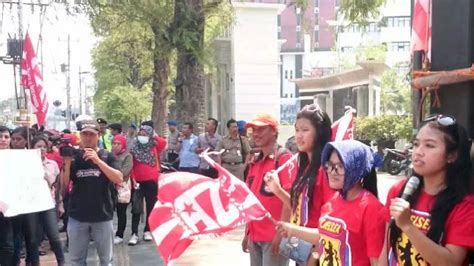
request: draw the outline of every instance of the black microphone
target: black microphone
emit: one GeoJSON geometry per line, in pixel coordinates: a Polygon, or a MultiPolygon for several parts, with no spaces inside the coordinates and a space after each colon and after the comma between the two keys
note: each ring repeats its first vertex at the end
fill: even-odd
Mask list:
{"type": "MultiPolygon", "coordinates": [[[[406,200],[411,196],[412,196],[417,189],[420,183],[420,179],[419,178],[415,176],[411,176],[406,185],[401,196],[402,199],[406,200]]],[[[390,226],[392,226],[392,224],[395,224],[395,221],[393,217],[392,217],[390,221],[390,226]]]]}

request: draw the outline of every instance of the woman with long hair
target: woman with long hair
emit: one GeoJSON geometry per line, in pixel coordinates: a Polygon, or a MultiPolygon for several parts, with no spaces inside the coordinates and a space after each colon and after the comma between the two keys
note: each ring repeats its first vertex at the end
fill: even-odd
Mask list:
{"type": "Polygon", "coordinates": [[[467,265],[468,251],[474,249],[474,197],[469,190],[470,177],[472,168],[470,157],[470,144],[465,129],[456,123],[453,117],[436,114],[425,119],[413,143],[413,151],[412,156],[414,176],[419,178],[420,184],[411,196],[406,199],[400,198],[406,186],[406,180],[399,182],[391,188],[387,197],[385,219],[389,225],[386,234],[388,239],[380,258],[381,265],[445,265],[467,265]]]}
{"type": "MultiPolygon", "coordinates": [[[[51,209],[43,211],[37,213],[40,227],[43,228],[50,243],[51,249],[55,254],[57,262],[57,265],[64,265],[65,261],[57,223],[58,220],[56,208],[51,208],[51,209]]],[[[47,138],[41,135],[34,137],[30,146],[34,149],[39,149],[41,152],[41,157],[45,173],[44,178],[51,192],[53,200],[56,198],[56,187],[60,187],[57,183],[59,174],[60,174],[59,168],[56,162],[47,158],[46,155],[49,149],[49,143],[47,138]]],[[[39,230],[37,234],[38,239],[41,239],[43,230],[39,230]]]]}
{"type": "MultiPolygon", "coordinates": [[[[149,216],[157,200],[158,186],[157,182],[160,172],[160,165],[159,156],[166,146],[166,140],[160,137],[154,133],[154,129],[149,125],[142,124],[139,129],[137,137],[132,146],[130,152],[133,158],[132,176],[132,180],[134,183],[134,193],[141,193],[138,195],[142,195],[139,200],[145,197],[147,215],[143,239],[146,241],[152,241],[152,236],[150,232],[148,222],[149,216]]],[[[127,245],[135,245],[139,242],[138,233],[138,227],[140,219],[140,213],[132,213],[132,236],[127,245]]]]}
{"type": "Polygon", "coordinates": [[[371,149],[366,145],[358,141],[352,140],[347,140],[336,142],[331,142],[326,145],[322,153],[322,161],[327,174],[330,188],[338,192],[322,206],[317,228],[308,228],[285,222],[279,222],[277,228],[282,235],[288,237],[296,237],[312,243],[318,249],[320,265],[377,265],[377,260],[383,245],[383,238],[384,222],[380,219],[376,219],[383,206],[378,200],[376,172],[374,166],[374,161],[371,149]]]}
{"type": "MultiPolygon", "coordinates": [[[[7,211],[8,207],[6,203],[0,201],[0,265],[3,266],[3,265],[10,266],[12,261],[14,248],[13,237],[13,230],[11,220],[10,218],[4,217],[4,213],[7,211]]],[[[9,149],[11,140],[10,134],[10,130],[4,126],[0,126],[0,150],[9,149]]]]}

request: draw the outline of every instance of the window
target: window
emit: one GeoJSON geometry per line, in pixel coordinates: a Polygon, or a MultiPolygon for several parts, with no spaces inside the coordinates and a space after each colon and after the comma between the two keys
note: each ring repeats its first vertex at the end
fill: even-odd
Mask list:
{"type": "Polygon", "coordinates": [[[296,33],[296,42],[299,43],[301,42],[301,33],[302,32],[298,31],[296,33]]]}
{"type": "Polygon", "coordinates": [[[319,36],[320,38],[319,34],[319,30],[315,30],[314,33],[314,40],[315,42],[319,42],[319,36]]]}
{"type": "Polygon", "coordinates": [[[281,26],[281,17],[279,14],[277,17],[277,25],[280,26],[281,26]]]}
{"type": "Polygon", "coordinates": [[[288,72],[289,71],[285,70],[285,79],[288,79],[288,72]]]}
{"type": "Polygon", "coordinates": [[[314,7],[319,7],[319,0],[314,0],[314,7]]]}
{"type": "Polygon", "coordinates": [[[298,26],[301,25],[301,16],[302,15],[298,14],[296,16],[297,21],[296,21],[298,26]]]}
{"type": "Polygon", "coordinates": [[[315,14],[315,25],[319,25],[320,24],[319,21],[319,14],[315,14]]]}
{"type": "Polygon", "coordinates": [[[402,17],[387,17],[387,27],[410,27],[410,17],[406,16],[402,17]]]}
{"type": "Polygon", "coordinates": [[[290,79],[293,79],[293,72],[294,71],[290,70],[290,79]]]}
{"type": "Polygon", "coordinates": [[[389,51],[398,52],[404,52],[409,51],[410,47],[410,42],[393,42],[389,44],[389,51]]]}

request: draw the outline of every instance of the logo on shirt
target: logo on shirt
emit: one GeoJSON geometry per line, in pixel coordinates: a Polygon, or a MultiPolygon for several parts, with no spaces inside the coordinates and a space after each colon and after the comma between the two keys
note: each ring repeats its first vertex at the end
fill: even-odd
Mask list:
{"type": "Polygon", "coordinates": [[[76,175],[77,178],[92,177],[99,177],[101,173],[99,169],[79,169],[81,170],[77,170],[76,175]]]}
{"type": "Polygon", "coordinates": [[[347,225],[343,220],[329,216],[325,216],[320,218],[319,226],[320,236],[321,236],[319,248],[320,260],[320,265],[328,266],[337,265],[351,265],[352,261],[351,256],[351,249],[350,245],[348,241],[348,236],[347,225]]]}
{"type": "MultiPolygon", "coordinates": [[[[409,240],[406,234],[402,232],[400,236],[396,242],[396,250],[397,254],[396,259],[394,259],[393,250],[391,250],[389,258],[390,262],[390,265],[404,265],[408,266],[415,265],[425,266],[428,265],[421,256],[421,255],[412,244],[409,240]]],[[[426,234],[430,227],[431,223],[430,214],[426,212],[417,211],[412,209],[411,211],[412,213],[410,218],[413,224],[424,233],[426,234]]]]}

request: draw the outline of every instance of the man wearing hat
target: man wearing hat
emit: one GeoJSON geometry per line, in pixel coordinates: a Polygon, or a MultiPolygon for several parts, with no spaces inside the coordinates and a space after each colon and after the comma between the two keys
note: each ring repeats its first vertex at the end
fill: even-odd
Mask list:
{"type": "Polygon", "coordinates": [[[179,155],[178,145],[179,137],[179,133],[177,129],[177,124],[176,120],[168,120],[167,125],[168,123],[169,135],[168,133],[167,144],[168,142],[167,151],[167,161],[174,164],[175,168],[179,168],[178,167],[176,160],[178,159],[179,155]]]}
{"type": "MultiPolygon", "coordinates": [[[[270,213],[274,220],[288,221],[290,211],[275,194],[273,194],[267,186],[264,180],[266,173],[276,169],[281,165],[291,158],[292,154],[288,151],[278,145],[277,140],[279,123],[274,117],[268,114],[260,114],[245,126],[251,128],[255,143],[261,150],[256,156],[253,162],[249,163],[247,176],[245,180],[250,189],[256,196],[262,204],[270,213]]],[[[245,236],[242,245],[244,252],[250,252],[251,266],[273,266],[288,265],[288,259],[279,254],[279,245],[281,241],[281,237],[275,229],[275,225],[268,219],[263,219],[259,221],[252,221],[247,224],[245,236]]],[[[278,173],[281,186],[288,191],[291,189],[291,177],[287,170],[278,173]]]]}
{"type": "Polygon", "coordinates": [[[112,123],[111,125],[110,123],[108,127],[112,136],[112,137],[116,137],[114,136],[122,134],[122,125],[119,123],[112,123]]]}
{"type": "Polygon", "coordinates": [[[127,150],[128,152],[131,148],[133,144],[133,142],[136,138],[137,132],[137,127],[135,123],[131,123],[131,124],[128,129],[127,132],[126,140],[127,144],[127,150]]]}
{"type": "Polygon", "coordinates": [[[114,191],[114,184],[120,184],[123,178],[122,174],[119,170],[115,156],[103,149],[99,149],[98,144],[100,133],[100,126],[95,120],[82,121],[80,135],[82,149],[75,151],[72,157],[63,157],[64,165],[63,184],[69,184],[70,179],[73,184],[69,200],[69,218],[67,230],[71,240],[69,244],[69,250],[71,265],[86,265],[87,255],[90,239],[94,240],[97,251],[100,261],[100,265],[110,265],[112,261],[112,253],[114,235],[113,226],[113,218],[116,195],[116,191],[114,191]]]}
{"type": "Polygon", "coordinates": [[[112,139],[113,137],[109,130],[107,126],[108,124],[106,120],[102,118],[99,118],[96,120],[100,127],[100,132],[99,147],[108,151],[111,152],[112,146],[112,139]]]}

